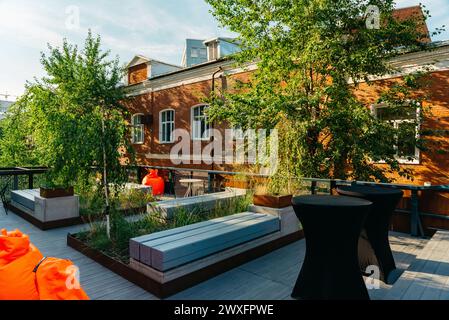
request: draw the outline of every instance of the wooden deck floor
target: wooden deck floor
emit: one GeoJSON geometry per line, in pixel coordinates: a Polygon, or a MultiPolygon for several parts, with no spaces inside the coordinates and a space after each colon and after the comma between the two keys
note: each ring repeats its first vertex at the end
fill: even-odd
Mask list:
{"type": "MultiPolygon", "coordinates": [[[[304,257],[306,241],[302,240],[264,256],[184,291],[173,296],[169,299],[206,300],[214,299],[218,300],[225,299],[236,300],[245,299],[249,300],[258,299],[267,300],[290,299],[290,295],[304,257]]],[[[158,299],[152,295],[103,267],[66,245],[66,236],[68,232],[75,232],[85,227],[81,226],[45,231],[40,230],[13,214],[5,215],[4,210],[0,206],[0,228],[5,228],[9,230],[18,228],[29,235],[33,243],[41,250],[44,255],[70,259],[80,268],[81,283],[91,299],[106,300],[116,299],[121,300],[158,299]]],[[[412,238],[408,236],[394,233],[391,237],[391,242],[398,268],[406,269],[425,245],[428,240],[412,238]]],[[[371,290],[370,294],[373,299],[383,299],[391,287],[384,284],[380,290],[371,290]]]]}
{"type": "Polygon", "coordinates": [[[386,299],[391,300],[449,300],[449,231],[438,231],[427,244],[412,263],[408,269],[395,284],[393,288],[387,294],[386,299]]]}

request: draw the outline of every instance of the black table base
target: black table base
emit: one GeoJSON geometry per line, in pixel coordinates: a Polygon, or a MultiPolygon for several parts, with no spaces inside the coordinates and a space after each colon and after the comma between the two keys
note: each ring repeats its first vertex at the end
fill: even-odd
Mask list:
{"type": "Polygon", "coordinates": [[[303,226],[306,240],[306,254],[304,262],[292,295],[294,299],[315,300],[369,300],[369,296],[360,270],[358,258],[358,239],[366,218],[371,206],[371,202],[365,201],[358,202],[346,197],[336,197],[317,196],[313,197],[298,197],[293,200],[294,208],[297,215],[303,226]],[[314,206],[312,200],[316,202],[314,206]]]}
{"type": "MultiPolygon", "coordinates": [[[[359,262],[361,269],[362,273],[366,276],[370,276],[371,274],[367,268],[371,266],[379,266],[379,262],[375,254],[375,252],[370,242],[365,230],[363,229],[361,234],[359,238],[358,250],[359,262]]],[[[381,274],[381,280],[383,280],[383,276],[381,274]]]]}
{"type": "Polygon", "coordinates": [[[377,187],[352,186],[350,187],[339,187],[337,190],[340,195],[354,197],[367,200],[373,202],[373,207],[365,222],[363,234],[365,239],[361,238],[361,242],[366,241],[369,243],[359,249],[359,254],[360,266],[363,272],[370,266],[378,266],[380,273],[380,280],[389,283],[388,279],[391,272],[397,269],[389,242],[389,231],[390,221],[394,211],[403,194],[401,190],[381,188],[377,187]]]}

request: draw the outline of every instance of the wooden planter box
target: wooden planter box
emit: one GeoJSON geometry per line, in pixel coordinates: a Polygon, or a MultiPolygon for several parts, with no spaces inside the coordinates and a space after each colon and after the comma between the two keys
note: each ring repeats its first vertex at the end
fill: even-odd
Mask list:
{"type": "Polygon", "coordinates": [[[43,198],[51,199],[52,198],[67,197],[74,196],[74,189],[73,187],[63,188],[49,188],[41,187],[40,190],[40,196],[43,198]]]}
{"type": "Polygon", "coordinates": [[[257,194],[253,196],[253,204],[257,206],[267,207],[272,208],[278,208],[276,209],[284,208],[288,207],[292,205],[292,195],[281,196],[265,195],[257,195],[257,194]]]}

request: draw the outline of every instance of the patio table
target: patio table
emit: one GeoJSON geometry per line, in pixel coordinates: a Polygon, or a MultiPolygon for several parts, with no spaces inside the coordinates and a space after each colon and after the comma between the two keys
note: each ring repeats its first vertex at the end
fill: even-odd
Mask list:
{"type": "Polygon", "coordinates": [[[182,179],[179,181],[181,185],[182,184],[187,186],[187,188],[186,192],[184,196],[185,198],[195,196],[197,195],[195,191],[194,193],[194,185],[197,184],[202,184],[203,182],[203,180],[199,179],[182,179]]]}
{"type": "Polygon", "coordinates": [[[292,202],[295,212],[303,227],[306,240],[306,252],[305,259],[296,284],[291,296],[296,299],[315,300],[370,300],[359,265],[357,252],[359,236],[372,205],[370,201],[355,198],[335,196],[302,196],[293,198],[292,202]]]}
{"type": "Polygon", "coordinates": [[[359,261],[362,271],[371,266],[378,266],[380,270],[380,279],[386,283],[390,284],[396,281],[397,273],[393,272],[396,268],[396,266],[389,242],[389,229],[391,218],[396,207],[403,195],[403,191],[396,189],[378,187],[362,186],[342,186],[336,189],[340,195],[364,199],[373,202],[373,208],[367,218],[359,243],[359,261]]]}

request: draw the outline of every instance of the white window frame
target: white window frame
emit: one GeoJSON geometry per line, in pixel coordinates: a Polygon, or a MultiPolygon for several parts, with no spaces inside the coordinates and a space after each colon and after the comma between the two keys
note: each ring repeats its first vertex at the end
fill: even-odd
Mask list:
{"type": "MultiPolygon", "coordinates": [[[[191,109],[191,139],[194,141],[206,141],[210,140],[210,132],[212,129],[211,125],[209,124],[207,115],[203,115],[202,117],[204,118],[206,129],[205,135],[201,137],[199,137],[198,133],[198,129],[196,126],[197,122],[201,123],[201,122],[195,120],[195,116],[194,114],[196,109],[203,107],[204,107],[204,110],[208,108],[210,106],[206,104],[200,104],[193,106],[191,109]]],[[[200,131],[201,129],[201,124],[200,125],[200,131]]]]}
{"type": "Polygon", "coordinates": [[[131,138],[132,144],[140,145],[144,144],[145,140],[145,131],[144,124],[140,123],[141,124],[135,124],[135,118],[138,117],[142,117],[145,115],[141,113],[135,113],[137,114],[133,114],[131,118],[131,138]],[[135,139],[136,137],[135,130],[138,129],[139,129],[141,133],[139,139],[135,139]]]}
{"type": "MultiPolygon", "coordinates": [[[[406,157],[400,157],[397,153],[395,158],[400,164],[419,165],[421,162],[421,153],[419,148],[415,146],[415,153],[413,161],[406,157]]],[[[420,129],[420,119],[421,107],[417,107],[416,112],[416,120],[417,124],[416,129],[416,139],[418,140],[420,137],[419,131],[420,129]]],[[[373,116],[377,118],[377,110],[383,108],[388,108],[388,106],[384,104],[375,104],[371,106],[371,112],[373,116]]],[[[396,130],[398,129],[400,124],[405,123],[413,123],[413,120],[388,120],[388,122],[392,124],[396,130]]],[[[385,161],[380,161],[377,163],[385,163],[385,161]]],[[[395,144],[396,153],[398,148],[395,144]]]]}
{"type": "Polygon", "coordinates": [[[169,144],[174,143],[174,139],[175,121],[176,113],[174,109],[170,108],[160,111],[159,116],[159,143],[162,144],[169,144]],[[171,134],[170,140],[165,140],[165,135],[163,134],[163,130],[164,126],[171,126],[172,129],[171,134]],[[164,123],[162,120],[162,116],[164,113],[168,113],[169,112],[173,112],[173,119],[169,121],[166,120],[164,123]]]}

